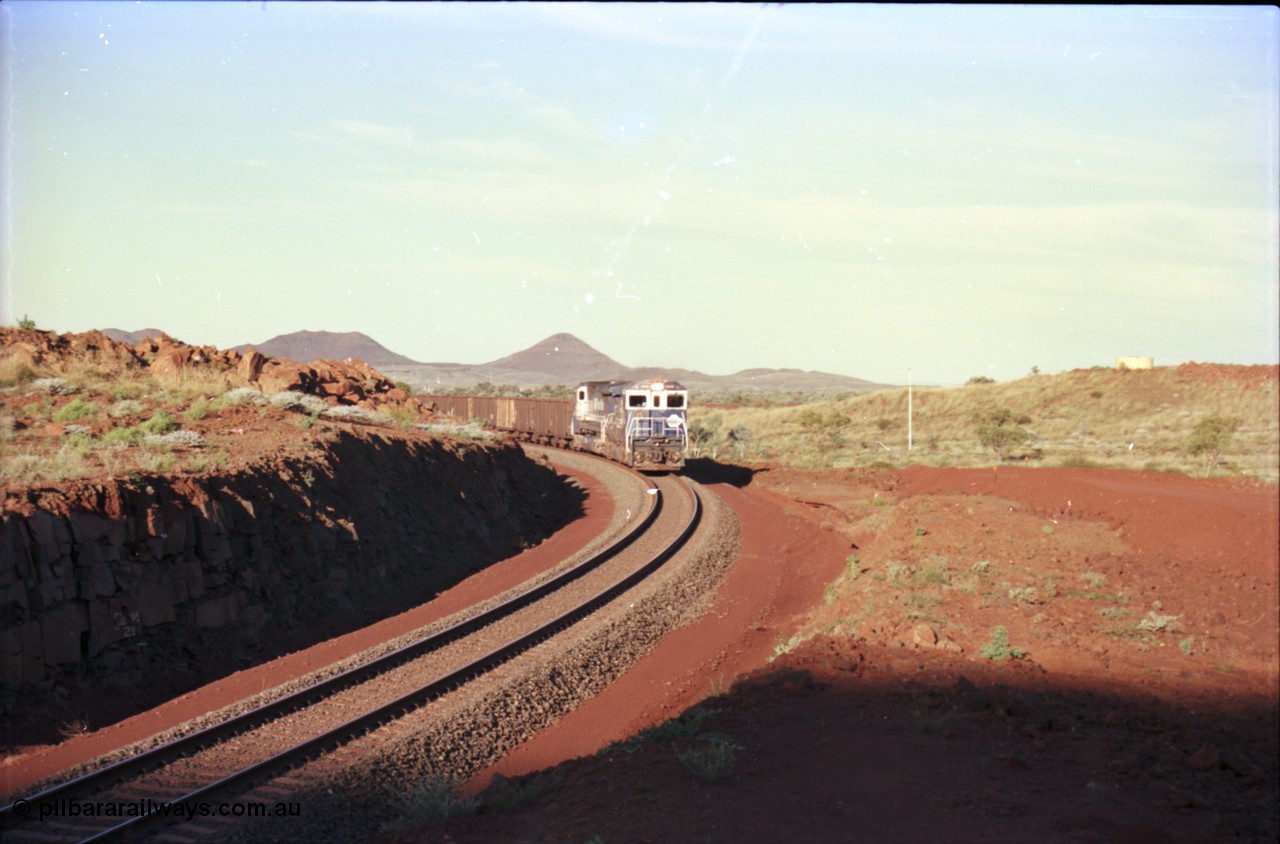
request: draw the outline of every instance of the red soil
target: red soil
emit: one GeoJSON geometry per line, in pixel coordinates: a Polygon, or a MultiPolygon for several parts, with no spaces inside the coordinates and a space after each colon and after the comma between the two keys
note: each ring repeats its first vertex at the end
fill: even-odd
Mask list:
{"type": "Polygon", "coordinates": [[[602,694],[470,782],[470,789],[572,760],[533,778],[546,789],[528,808],[442,822],[397,840],[418,842],[739,841],[1178,841],[1274,840],[1277,827],[1278,502],[1276,489],[1230,480],[1197,480],[1174,475],[1076,469],[959,470],[915,468],[896,473],[759,471],[749,485],[710,484],[737,512],[742,525],[742,554],[704,619],[676,633],[602,694]],[[678,760],[678,751],[710,747],[706,737],[602,750],[700,703],[713,711],[701,730],[727,736],[739,746],[732,774],[719,783],[697,780],[678,760]],[[941,556],[950,563],[951,589],[918,580],[910,589],[894,586],[887,572],[891,561],[914,563],[916,571],[941,556]],[[981,654],[998,624],[1024,658],[992,661],[981,654]],[[824,586],[839,577],[853,542],[864,572],[824,600],[824,586]],[[805,623],[817,635],[766,667],[775,645],[805,623]],[[979,559],[989,563],[990,588],[968,594],[957,585],[979,559]],[[941,595],[926,621],[909,619],[907,592],[918,599],[941,595]],[[856,614],[874,598],[876,610],[828,636],[829,621],[856,614]],[[1031,604],[1009,599],[1006,591],[1033,582],[1040,594],[1031,604]]]}

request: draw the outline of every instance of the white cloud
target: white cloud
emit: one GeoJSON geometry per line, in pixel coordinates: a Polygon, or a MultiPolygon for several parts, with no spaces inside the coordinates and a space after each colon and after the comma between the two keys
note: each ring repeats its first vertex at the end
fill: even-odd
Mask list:
{"type": "Polygon", "coordinates": [[[427,148],[429,156],[443,155],[452,159],[460,159],[479,167],[509,167],[546,166],[554,162],[538,145],[518,138],[487,139],[483,138],[448,138],[432,144],[427,148]]]}
{"type": "Polygon", "coordinates": [[[346,136],[380,145],[403,149],[410,149],[414,143],[414,130],[407,126],[390,126],[381,124],[350,120],[334,120],[329,122],[330,128],[346,136]]]}

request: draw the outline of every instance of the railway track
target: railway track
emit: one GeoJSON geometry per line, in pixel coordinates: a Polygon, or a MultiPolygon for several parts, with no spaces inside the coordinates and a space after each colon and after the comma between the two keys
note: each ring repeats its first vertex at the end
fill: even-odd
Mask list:
{"type": "Polygon", "coordinates": [[[492,607],[384,655],[264,705],[0,808],[0,829],[5,840],[37,842],[139,840],[159,835],[170,840],[196,840],[256,810],[254,800],[236,800],[255,787],[286,805],[291,779],[280,775],[343,746],[471,683],[574,625],[644,580],[683,547],[698,525],[702,507],[695,489],[678,478],[668,477],[652,480],[650,505],[632,529],[591,557],[525,589],[492,607]],[[266,793],[262,784],[275,776],[266,793]]]}

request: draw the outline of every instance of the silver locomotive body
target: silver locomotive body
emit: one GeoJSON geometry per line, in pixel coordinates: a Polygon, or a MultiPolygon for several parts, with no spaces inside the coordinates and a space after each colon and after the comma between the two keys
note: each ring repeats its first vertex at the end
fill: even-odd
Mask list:
{"type": "Polygon", "coordinates": [[[682,468],[688,442],[687,427],[688,392],[682,385],[675,381],[613,382],[583,382],[576,388],[572,424],[574,448],[591,451],[637,469],[658,470],[676,470],[682,468]]]}

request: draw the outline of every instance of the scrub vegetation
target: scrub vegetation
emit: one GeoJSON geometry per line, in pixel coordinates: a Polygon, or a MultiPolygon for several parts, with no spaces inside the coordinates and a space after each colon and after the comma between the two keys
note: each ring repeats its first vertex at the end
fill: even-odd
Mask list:
{"type": "Polygon", "coordinates": [[[0,416],[0,482],[22,484],[63,481],[103,471],[108,474],[163,473],[181,470],[198,473],[227,466],[226,457],[208,447],[199,432],[181,428],[180,418],[190,423],[207,417],[211,408],[228,406],[225,398],[193,389],[191,383],[163,387],[150,378],[133,374],[101,376],[86,368],[63,377],[23,378],[5,388],[0,416]]]}
{"type": "Polygon", "coordinates": [[[479,427],[416,422],[421,417],[407,409],[388,404],[376,411],[354,406],[328,404],[319,397],[288,390],[266,394],[249,387],[233,387],[228,373],[192,368],[161,380],[138,368],[111,369],[78,359],[54,366],[32,366],[14,355],[0,355],[0,483],[19,485],[59,482],[101,474],[120,476],[182,472],[196,474],[225,470],[231,462],[223,447],[197,430],[220,423],[218,415],[240,408],[264,415],[274,408],[296,413],[301,428],[310,428],[318,418],[412,427],[437,435],[472,441],[491,441],[495,434],[479,427]]]}
{"type": "Polygon", "coordinates": [[[1119,468],[1204,475],[1247,475],[1275,484],[1280,474],[1280,427],[1277,420],[1277,367],[1240,367],[1191,364],[1143,371],[1099,369],[1031,376],[1005,383],[974,382],[954,388],[916,388],[911,398],[912,414],[908,422],[908,392],[902,389],[794,405],[744,406],[710,404],[710,396],[695,396],[689,411],[693,455],[740,462],[769,462],[798,468],[899,467],[913,464],[973,467],[1012,462],[1046,466],[1119,468]],[[745,448],[730,448],[730,431],[750,432],[745,448]]]}

